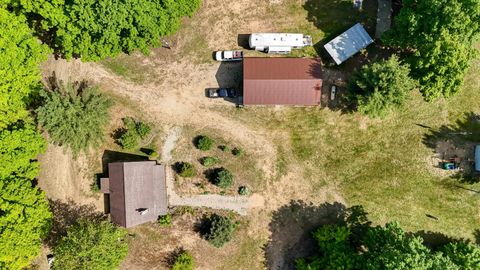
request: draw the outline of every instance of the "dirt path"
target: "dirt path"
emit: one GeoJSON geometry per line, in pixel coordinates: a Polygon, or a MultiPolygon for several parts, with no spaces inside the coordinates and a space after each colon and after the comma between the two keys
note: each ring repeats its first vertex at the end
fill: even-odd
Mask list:
{"type": "Polygon", "coordinates": [[[168,166],[172,159],[171,151],[173,150],[182,130],[178,127],[173,127],[168,134],[162,149],[162,162],[167,165],[166,176],[167,191],[168,197],[169,205],[174,206],[181,206],[204,207],[215,209],[224,209],[234,211],[242,215],[246,215],[249,208],[253,206],[258,206],[258,196],[253,196],[249,198],[244,196],[223,196],[214,194],[210,195],[180,196],[174,191],[174,173],[170,166],[168,166]],[[252,203],[249,199],[252,198],[252,203]]]}

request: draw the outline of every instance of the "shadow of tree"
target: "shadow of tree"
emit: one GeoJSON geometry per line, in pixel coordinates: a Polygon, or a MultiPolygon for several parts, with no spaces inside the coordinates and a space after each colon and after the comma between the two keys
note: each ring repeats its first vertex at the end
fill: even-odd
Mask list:
{"type": "Polygon", "coordinates": [[[439,140],[451,140],[455,146],[459,147],[463,147],[469,142],[480,142],[480,116],[472,112],[469,112],[464,114],[461,118],[454,123],[449,125],[444,125],[437,129],[430,128],[430,132],[424,136],[423,141],[426,146],[430,148],[435,149],[439,140]]]}
{"type": "Polygon", "coordinates": [[[69,200],[66,202],[59,200],[53,200],[49,199],[49,205],[53,215],[52,227],[45,241],[48,246],[53,247],[62,237],[66,235],[67,229],[71,226],[75,224],[81,219],[86,219],[90,220],[95,221],[105,220],[107,216],[102,213],[97,211],[93,205],[79,205],[71,200],[69,200]]]}
{"type": "Polygon", "coordinates": [[[430,148],[444,159],[447,159],[458,155],[457,152],[465,152],[465,156],[461,158],[465,161],[460,164],[461,171],[454,175],[452,177],[460,181],[459,182],[471,184],[479,182],[480,178],[473,170],[474,144],[476,143],[480,143],[480,116],[472,112],[466,113],[452,124],[442,126],[436,129],[427,127],[430,131],[423,136],[423,144],[430,148]]]}
{"type": "Polygon", "coordinates": [[[422,230],[417,232],[409,234],[412,235],[422,237],[424,241],[423,242],[426,246],[433,250],[436,250],[441,247],[447,244],[452,242],[463,241],[463,239],[461,239],[450,237],[438,232],[435,232],[422,230]]]}
{"type": "Polygon", "coordinates": [[[356,207],[348,208],[344,205],[337,202],[318,205],[301,201],[292,201],[288,204],[283,206],[273,213],[272,220],[269,225],[271,233],[271,238],[264,248],[266,259],[266,269],[294,269],[294,263],[297,258],[306,257],[313,255],[315,251],[316,244],[311,236],[312,232],[322,225],[331,224],[345,225],[350,223],[355,224],[357,229],[352,233],[360,235],[370,224],[362,207],[356,207]]]}

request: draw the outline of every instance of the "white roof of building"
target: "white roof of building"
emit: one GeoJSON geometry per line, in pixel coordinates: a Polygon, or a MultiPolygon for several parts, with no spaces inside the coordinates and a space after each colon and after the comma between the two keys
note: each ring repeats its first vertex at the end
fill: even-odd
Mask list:
{"type": "Polygon", "coordinates": [[[352,27],[323,46],[331,56],[337,64],[340,64],[362,49],[366,47],[373,42],[373,40],[359,22],[352,27]]]}
{"type": "Polygon", "coordinates": [[[250,47],[254,48],[255,47],[266,47],[270,46],[281,47],[287,46],[292,47],[298,47],[305,46],[304,41],[304,34],[286,33],[252,33],[249,39],[250,47]]]}

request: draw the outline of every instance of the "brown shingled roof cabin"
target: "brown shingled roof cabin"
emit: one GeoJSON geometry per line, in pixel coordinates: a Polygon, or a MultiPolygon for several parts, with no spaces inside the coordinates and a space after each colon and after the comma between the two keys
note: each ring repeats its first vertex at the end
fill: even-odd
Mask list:
{"type": "Polygon", "coordinates": [[[159,164],[155,161],[141,161],[137,162],[116,162],[108,164],[109,178],[101,178],[101,191],[109,196],[110,213],[112,222],[127,228],[151,221],[156,221],[160,215],[166,215],[168,206],[167,199],[165,170],[165,166],[159,164]]]}
{"type": "Polygon", "coordinates": [[[320,105],[321,97],[322,78],[321,59],[296,58],[244,58],[243,63],[243,105],[288,105],[307,106],[320,105]]]}

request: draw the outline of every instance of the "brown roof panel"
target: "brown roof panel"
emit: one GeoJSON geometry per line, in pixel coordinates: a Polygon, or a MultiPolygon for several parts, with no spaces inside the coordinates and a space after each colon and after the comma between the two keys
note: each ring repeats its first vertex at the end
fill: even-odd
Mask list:
{"type": "Polygon", "coordinates": [[[292,58],[244,58],[243,104],[248,105],[320,105],[322,80],[321,63],[320,59],[292,58]]]}
{"type": "Polygon", "coordinates": [[[321,92],[321,80],[246,80],[244,83],[244,104],[249,105],[316,105],[320,104],[321,92]]]}
{"type": "Polygon", "coordinates": [[[279,57],[259,58],[255,58],[244,58],[243,62],[244,68],[244,80],[254,80],[275,79],[280,80],[303,79],[321,79],[322,77],[321,66],[321,60],[316,58],[291,58],[279,57]]]}
{"type": "Polygon", "coordinates": [[[165,166],[157,164],[156,161],[142,161],[138,162],[129,162],[109,163],[110,187],[110,204],[112,221],[124,227],[130,227],[151,221],[155,221],[159,215],[163,215],[167,213],[167,201],[165,171],[165,166]]]}

